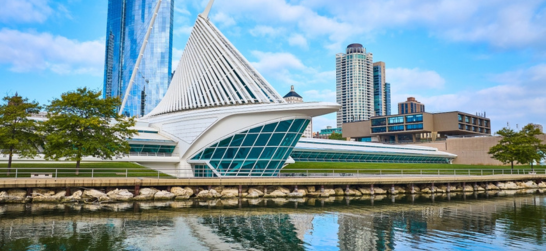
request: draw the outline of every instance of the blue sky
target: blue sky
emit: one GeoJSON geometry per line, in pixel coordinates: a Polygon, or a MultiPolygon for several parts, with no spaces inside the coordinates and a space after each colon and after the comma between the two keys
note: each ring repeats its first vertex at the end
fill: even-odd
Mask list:
{"type": "MultiPolygon", "coordinates": [[[[426,105],[428,111],[437,112],[458,110],[470,113],[485,112],[491,117],[494,131],[509,123],[513,127],[532,122],[546,124],[546,0],[527,0],[523,1],[491,0],[474,1],[466,0],[396,0],[377,1],[349,0],[340,1],[314,0],[216,0],[209,18],[283,96],[293,84],[306,101],[335,101],[335,54],[342,52],[349,43],[361,43],[374,55],[374,61],[384,61],[387,66],[387,80],[392,86],[393,113],[397,113],[396,104],[413,95],[426,105]]],[[[0,0],[0,56],[0,90],[2,95],[18,93],[43,104],[64,92],[85,86],[101,90],[103,82],[104,48],[107,8],[107,0],[0,0]]],[[[175,0],[175,12],[173,61],[175,65],[183,50],[197,14],[203,10],[207,1],[200,0],[190,1],[175,0]]],[[[314,119],[314,131],[329,125],[335,126],[335,114],[314,119]]]]}

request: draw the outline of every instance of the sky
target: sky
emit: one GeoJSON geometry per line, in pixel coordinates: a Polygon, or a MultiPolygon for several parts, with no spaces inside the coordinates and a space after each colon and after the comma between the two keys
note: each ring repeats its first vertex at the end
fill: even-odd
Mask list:
{"type": "MultiPolygon", "coordinates": [[[[428,112],[462,111],[473,114],[485,112],[492,119],[493,132],[509,125],[512,129],[530,123],[546,124],[546,0],[511,1],[507,0],[387,0],[383,1],[361,0],[216,0],[209,18],[281,95],[287,94],[292,84],[305,101],[335,101],[335,54],[344,52],[349,43],[360,43],[373,54],[374,60],[386,62],[386,78],[392,89],[392,114],[397,113],[397,104],[410,96],[425,104],[428,112]]],[[[0,0],[0,94],[4,96],[16,93],[44,104],[63,93],[81,87],[101,90],[103,85],[104,56],[107,8],[107,0],[0,0]]],[[[177,65],[197,16],[206,6],[207,0],[175,0],[173,66],[177,65]]],[[[313,130],[317,131],[329,125],[335,127],[335,113],[313,119],[313,130]]]]}

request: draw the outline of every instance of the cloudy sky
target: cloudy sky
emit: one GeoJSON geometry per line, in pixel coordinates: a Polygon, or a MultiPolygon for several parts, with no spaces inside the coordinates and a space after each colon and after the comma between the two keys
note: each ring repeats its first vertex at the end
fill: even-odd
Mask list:
{"type": "MultiPolygon", "coordinates": [[[[374,56],[374,60],[386,62],[387,68],[387,81],[391,83],[392,91],[393,113],[397,113],[396,104],[411,96],[426,104],[428,111],[435,112],[459,110],[470,113],[487,112],[496,131],[509,123],[511,127],[532,122],[546,125],[546,0],[511,1],[507,0],[395,0],[375,1],[353,0],[334,1],[328,0],[217,0],[209,17],[216,25],[282,95],[288,92],[291,84],[308,101],[335,101],[335,54],[342,52],[349,43],[362,43],[374,56]]],[[[0,0],[0,90],[2,95],[17,93],[44,103],[64,92],[85,86],[101,90],[103,83],[104,49],[106,28],[107,0],[0,0]]],[[[175,12],[173,62],[177,63],[198,13],[202,12],[207,0],[175,0],[175,12]]],[[[314,131],[329,125],[335,126],[335,113],[314,119],[314,131]]]]}

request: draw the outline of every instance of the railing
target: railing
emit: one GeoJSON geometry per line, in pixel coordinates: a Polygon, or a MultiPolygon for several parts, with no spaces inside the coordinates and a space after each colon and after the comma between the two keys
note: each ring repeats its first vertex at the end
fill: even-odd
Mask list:
{"type": "MultiPolygon", "coordinates": [[[[262,172],[252,171],[234,171],[226,173],[220,173],[221,178],[232,178],[249,177],[256,178],[265,177],[269,178],[274,177],[280,178],[301,177],[380,177],[420,177],[443,176],[476,176],[499,175],[516,175],[539,174],[546,175],[546,169],[541,167],[533,169],[494,169],[288,169],[277,172],[267,170],[262,172]]],[[[194,172],[191,170],[184,170],[173,168],[152,169],[142,168],[80,168],[78,176],[74,173],[77,171],[73,168],[41,168],[23,167],[11,168],[8,176],[8,169],[3,166],[0,170],[0,179],[4,179],[8,178],[12,179],[31,178],[31,174],[49,174],[49,177],[33,177],[37,179],[42,178],[56,179],[61,178],[141,178],[166,179],[187,178],[213,178],[211,177],[192,177],[194,172]]],[[[212,174],[208,169],[205,173],[212,174]]]]}
{"type": "Polygon", "coordinates": [[[174,155],[171,153],[162,153],[144,152],[131,152],[130,151],[129,156],[143,156],[148,157],[146,156],[159,157],[171,157],[174,155]]]}

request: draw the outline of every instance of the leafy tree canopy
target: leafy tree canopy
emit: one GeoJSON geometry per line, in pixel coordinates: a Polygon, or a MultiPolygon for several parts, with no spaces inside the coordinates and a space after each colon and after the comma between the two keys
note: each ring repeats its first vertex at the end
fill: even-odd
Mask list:
{"type": "Polygon", "coordinates": [[[329,139],[337,140],[341,140],[345,141],[346,139],[341,135],[343,134],[339,133],[333,132],[329,137],[329,139]]]}
{"type": "Polygon", "coordinates": [[[80,88],[75,91],[62,94],[60,99],[55,99],[46,107],[48,120],[43,124],[46,132],[45,155],[46,159],[57,159],[64,158],[68,160],[76,161],[77,175],[80,162],[84,156],[90,156],[105,159],[111,159],[129,153],[130,147],[126,139],[132,137],[137,131],[128,128],[135,125],[135,118],[126,118],[120,115],[116,111],[121,103],[120,99],[110,97],[103,99],[100,91],[93,91],[86,88],[80,88]]]}
{"type": "Polygon", "coordinates": [[[531,124],[525,126],[519,133],[509,128],[504,128],[495,133],[503,137],[496,146],[491,147],[489,152],[492,156],[492,158],[496,159],[505,164],[511,164],[512,168],[513,168],[515,162],[522,164],[527,164],[535,162],[533,161],[539,162],[546,157],[546,145],[542,143],[541,139],[536,137],[543,134],[531,124]]]}
{"type": "Polygon", "coordinates": [[[41,143],[41,139],[37,132],[38,123],[34,120],[30,120],[29,116],[34,113],[39,113],[41,108],[37,102],[29,102],[27,98],[23,98],[17,94],[13,96],[7,96],[3,98],[4,103],[0,107],[0,152],[5,155],[9,155],[8,166],[8,174],[11,167],[13,154],[17,154],[21,157],[26,158],[33,158],[38,152],[38,148],[41,143]]]}

